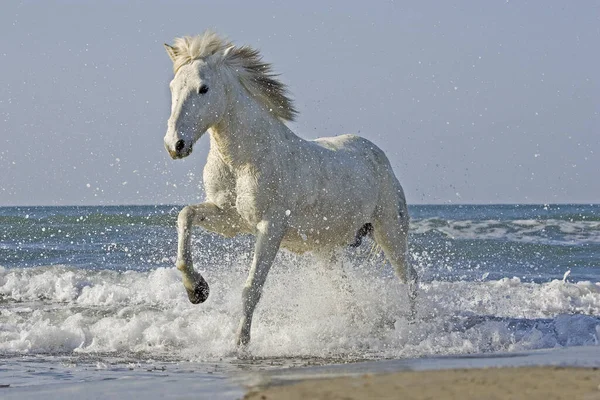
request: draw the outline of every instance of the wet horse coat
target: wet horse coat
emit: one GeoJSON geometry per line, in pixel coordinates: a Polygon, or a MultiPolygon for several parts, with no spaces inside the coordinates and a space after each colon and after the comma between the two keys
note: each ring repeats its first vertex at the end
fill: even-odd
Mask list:
{"type": "Polygon", "coordinates": [[[208,130],[210,137],[210,149],[204,172],[206,203],[184,207],[178,218],[178,247],[177,268],[182,271],[184,286],[192,303],[204,302],[209,294],[208,284],[194,268],[191,253],[191,229],[194,224],[228,237],[243,233],[256,235],[255,253],[248,278],[242,293],[243,313],[237,335],[237,343],[242,346],[249,342],[253,313],[258,303],[269,270],[280,247],[299,253],[308,251],[327,252],[348,245],[358,246],[365,235],[371,234],[393,266],[400,280],[409,284],[409,297],[413,314],[416,294],[417,274],[407,261],[408,212],[403,191],[384,152],[367,139],[351,134],[308,141],[296,136],[283,122],[292,119],[296,113],[283,85],[272,73],[270,65],[263,62],[257,50],[244,46],[234,46],[210,31],[200,36],[177,38],[173,46],[166,45],[167,51],[173,61],[175,76],[171,83],[172,105],[165,142],[166,149],[174,159],[186,157],[192,152],[194,143],[208,130]]]}

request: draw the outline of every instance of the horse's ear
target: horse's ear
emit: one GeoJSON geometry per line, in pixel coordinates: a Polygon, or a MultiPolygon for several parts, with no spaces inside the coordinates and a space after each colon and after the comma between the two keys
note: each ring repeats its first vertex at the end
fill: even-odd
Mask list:
{"type": "Polygon", "coordinates": [[[176,49],[173,47],[167,44],[164,44],[164,46],[171,60],[174,62],[176,57],[176,49]]]}

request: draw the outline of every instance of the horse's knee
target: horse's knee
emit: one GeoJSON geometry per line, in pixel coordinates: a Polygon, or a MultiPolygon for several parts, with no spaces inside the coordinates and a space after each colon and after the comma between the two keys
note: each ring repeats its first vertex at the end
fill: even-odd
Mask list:
{"type": "Polygon", "coordinates": [[[187,224],[193,219],[195,215],[195,211],[193,207],[189,206],[185,206],[179,213],[178,218],[178,222],[179,226],[187,224]]]}

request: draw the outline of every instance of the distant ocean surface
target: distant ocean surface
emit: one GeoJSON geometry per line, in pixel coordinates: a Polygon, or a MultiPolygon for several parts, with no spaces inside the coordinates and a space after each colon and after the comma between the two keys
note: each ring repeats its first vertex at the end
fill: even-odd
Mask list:
{"type": "MultiPolygon", "coordinates": [[[[260,359],[356,360],[499,352],[598,344],[600,337],[600,205],[434,205],[410,207],[411,219],[410,256],[421,277],[417,324],[408,324],[406,288],[397,281],[383,256],[372,252],[369,239],[358,249],[347,249],[342,265],[349,278],[350,290],[339,288],[340,268],[329,268],[322,260],[282,252],[271,271],[254,322],[249,354],[260,359]]],[[[212,289],[206,304],[190,305],[174,265],[176,250],[176,219],[180,206],[118,206],[110,207],[0,207],[0,357],[36,356],[87,358],[97,355],[127,358],[209,362],[236,358],[234,336],[241,310],[241,291],[252,257],[252,237],[224,239],[196,228],[194,239],[195,267],[202,272],[212,289]]]]}

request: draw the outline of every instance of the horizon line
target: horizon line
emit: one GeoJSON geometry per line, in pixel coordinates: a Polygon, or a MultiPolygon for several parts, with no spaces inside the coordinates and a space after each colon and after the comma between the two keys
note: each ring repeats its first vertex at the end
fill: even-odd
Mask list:
{"type": "MultiPolygon", "coordinates": [[[[600,206],[600,203],[582,202],[548,203],[529,202],[525,203],[477,203],[408,203],[408,207],[415,206],[571,206],[575,205],[600,206]]],[[[152,204],[130,203],[125,203],[123,204],[63,204],[11,205],[0,205],[0,208],[37,207],[165,207],[169,206],[174,207],[184,207],[191,204],[185,203],[162,203],[152,204]]],[[[200,203],[192,203],[195,204],[202,204],[200,203]]]]}

